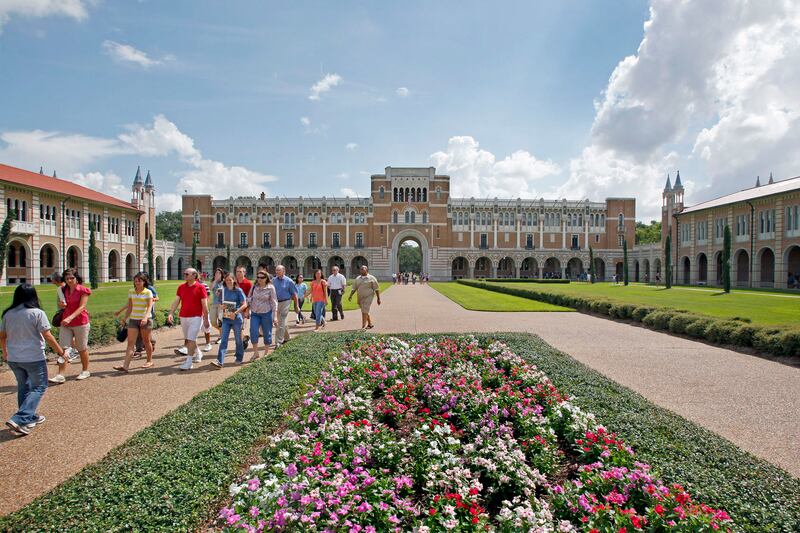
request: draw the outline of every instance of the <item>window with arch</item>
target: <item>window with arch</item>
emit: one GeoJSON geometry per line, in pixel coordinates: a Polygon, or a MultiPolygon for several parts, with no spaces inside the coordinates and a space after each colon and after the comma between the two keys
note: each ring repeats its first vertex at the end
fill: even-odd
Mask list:
{"type": "Polygon", "coordinates": [[[428,215],[427,211],[423,211],[422,216],[422,222],[423,224],[427,224],[428,222],[428,215]]]}
{"type": "Polygon", "coordinates": [[[422,200],[423,202],[427,202],[427,189],[428,188],[424,187],[422,189],[422,200]]]}
{"type": "Polygon", "coordinates": [[[416,215],[415,211],[411,210],[407,210],[406,212],[405,210],[405,223],[408,224],[413,224],[415,223],[416,215]]]}
{"type": "Polygon", "coordinates": [[[397,224],[398,222],[398,213],[397,211],[393,211],[392,216],[392,223],[397,224]]]}
{"type": "Polygon", "coordinates": [[[624,225],[624,216],[621,212],[618,216],[618,226],[621,227],[624,225]]]}
{"type": "Polygon", "coordinates": [[[384,199],[385,195],[385,189],[382,185],[379,189],[379,199],[382,200],[384,199]]]}
{"type": "Polygon", "coordinates": [[[193,220],[195,224],[199,224],[200,222],[200,214],[199,210],[195,210],[193,220]]]}

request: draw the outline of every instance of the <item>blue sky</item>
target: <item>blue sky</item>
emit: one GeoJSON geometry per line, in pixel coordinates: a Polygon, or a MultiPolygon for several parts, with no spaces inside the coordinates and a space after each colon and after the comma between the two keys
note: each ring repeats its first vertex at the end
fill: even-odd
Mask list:
{"type": "Polygon", "coordinates": [[[796,50],[794,8],[778,1],[754,13],[739,7],[719,26],[697,11],[732,5],[676,7],[665,1],[568,2],[402,2],[268,2],[31,0],[29,5],[0,0],[0,119],[0,162],[59,174],[113,194],[125,194],[138,164],[154,173],[161,208],[174,208],[183,189],[223,197],[261,192],[289,196],[366,194],[369,176],[388,166],[436,166],[453,177],[455,192],[467,196],[602,198],[630,194],[640,198],[640,219],[656,215],[664,177],[679,168],[696,200],[748,186],[756,173],[796,174],[797,157],[768,157],[752,144],[790,142],[776,135],[768,119],[785,120],[787,137],[797,125],[793,100],[778,93],[769,104],[730,92],[730,80],[720,80],[722,70],[735,71],[737,87],[778,82],[796,50]],[[762,49],[761,54],[742,58],[741,39],[753,38],[754,25],[784,36],[780,53],[762,49]],[[744,135],[754,155],[733,165],[726,153],[743,153],[735,138],[744,135]],[[756,58],[772,66],[761,73],[743,68],[756,58]],[[721,41],[718,47],[697,46],[710,39],[721,41]],[[751,122],[764,131],[740,130],[751,122]]]}

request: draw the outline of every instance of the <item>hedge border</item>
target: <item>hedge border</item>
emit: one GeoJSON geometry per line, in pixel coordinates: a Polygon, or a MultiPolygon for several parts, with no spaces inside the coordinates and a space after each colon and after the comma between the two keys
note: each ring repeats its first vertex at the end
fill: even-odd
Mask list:
{"type": "Polygon", "coordinates": [[[0,531],[102,531],[185,530],[194,529],[215,516],[218,503],[241,470],[242,465],[260,439],[278,427],[290,405],[300,397],[335,352],[355,337],[352,333],[306,335],[279,349],[270,357],[247,366],[215,387],[203,392],[141,431],[96,463],[86,467],[77,474],[16,512],[0,519],[0,531]]]}
{"type": "Polygon", "coordinates": [[[800,363],[800,327],[779,327],[755,325],[744,319],[723,319],[667,307],[620,303],[601,298],[582,295],[574,295],[500,286],[476,280],[458,280],[457,283],[491,291],[523,297],[574,309],[583,312],[596,314],[604,317],[639,322],[650,329],[688,336],[715,344],[754,349],[758,352],[775,357],[786,357],[793,363],[800,363]]]}
{"type": "Polygon", "coordinates": [[[564,278],[549,279],[545,278],[479,278],[479,281],[484,282],[516,283],[526,283],[549,284],[569,284],[571,280],[564,278]]]}

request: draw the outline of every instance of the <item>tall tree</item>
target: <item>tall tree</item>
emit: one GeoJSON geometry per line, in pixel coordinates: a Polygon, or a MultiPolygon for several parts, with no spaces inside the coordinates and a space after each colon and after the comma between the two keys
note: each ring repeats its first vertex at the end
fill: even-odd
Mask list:
{"type": "Polygon", "coordinates": [[[636,222],[636,227],[635,244],[643,244],[660,242],[661,238],[661,222],[653,220],[647,225],[641,222],[636,222]]]}
{"type": "Polygon", "coordinates": [[[182,225],[182,211],[178,211],[170,212],[162,212],[156,215],[156,238],[158,239],[170,241],[181,241],[182,225]]]}
{"type": "Polygon", "coordinates": [[[730,226],[726,224],[724,231],[724,238],[722,264],[722,279],[724,290],[724,292],[729,293],[731,289],[731,281],[730,277],[731,265],[731,233],[730,226]]]}
{"type": "Polygon", "coordinates": [[[7,247],[10,235],[11,225],[13,219],[16,218],[16,210],[10,209],[7,214],[6,218],[0,230],[0,278],[1,278],[5,267],[6,259],[7,247]]]}
{"type": "Polygon", "coordinates": [[[192,249],[191,254],[191,260],[190,264],[191,268],[197,268],[197,262],[196,251],[197,239],[193,239],[192,249]]]}
{"type": "Polygon", "coordinates": [[[627,240],[623,238],[623,273],[624,285],[628,286],[629,282],[629,272],[628,257],[628,253],[627,240]]]}
{"type": "Polygon", "coordinates": [[[98,266],[97,264],[98,250],[96,246],[95,227],[94,222],[90,222],[89,229],[89,275],[90,287],[95,290],[98,286],[98,266]]]}
{"type": "Polygon", "coordinates": [[[151,283],[155,283],[155,278],[154,247],[153,239],[152,235],[150,235],[147,242],[148,268],[148,275],[151,281],[151,283]]]}
{"type": "Polygon", "coordinates": [[[671,232],[667,236],[665,246],[665,285],[667,289],[672,288],[672,275],[671,252],[671,232]]]}
{"type": "Polygon", "coordinates": [[[590,283],[594,283],[595,281],[595,271],[594,258],[593,249],[591,245],[589,247],[589,261],[590,283]]]}

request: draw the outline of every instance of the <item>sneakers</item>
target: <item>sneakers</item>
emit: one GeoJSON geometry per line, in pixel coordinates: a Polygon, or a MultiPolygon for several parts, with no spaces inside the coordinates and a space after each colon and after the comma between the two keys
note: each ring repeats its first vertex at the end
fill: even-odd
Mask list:
{"type": "Polygon", "coordinates": [[[89,371],[83,371],[75,378],[78,380],[84,380],[90,377],[90,375],[91,375],[89,371]]]}
{"type": "Polygon", "coordinates": [[[79,353],[75,348],[71,347],[69,347],[66,351],[67,358],[70,363],[74,362],[80,358],[80,354],[79,353]]]}
{"type": "Polygon", "coordinates": [[[196,353],[193,357],[193,362],[196,363],[200,363],[202,360],[203,356],[202,352],[198,352],[200,353],[196,353]]]}
{"type": "Polygon", "coordinates": [[[27,423],[25,427],[29,428],[27,429],[32,429],[37,425],[43,424],[46,421],[46,417],[43,415],[38,415],[37,420],[34,422],[28,424],[27,423]]]}
{"type": "Polygon", "coordinates": [[[249,344],[249,340],[250,340],[249,336],[246,336],[243,340],[243,350],[245,350],[248,348],[249,344]]]}
{"type": "Polygon", "coordinates": [[[132,357],[135,359],[141,358],[143,354],[143,352],[141,351],[135,351],[132,357]]]}
{"type": "Polygon", "coordinates": [[[221,369],[224,366],[216,359],[215,359],[211,361],[211,364],[216,367],[221,369]]]}
{"type": "Polygon", "coordinates": [[[193,368],[193,357],[189,356],[186,360],[179,368],[181,370],[192,370],[193,368]]]}
{"type": "Polygon", "coordinates": [[[12,432],[18,435],[22,436],[30,434],[31,430],[28,426],[24,426],[18,424],[12,420],[7,420],[6,424],[12,432]]]}
{"type": "Polygon", "coordinates": [[[188,355],[188,350],[185,345],[181,347],[174,350],[174,353],[179,356],[184,356],[188,355]]]}
{"type": "Polygon", "coordinates": [[[49,378],[48,381],[49,383],[58,384],[63,384],[66,380],[64,376],[60,374],[54,376],[49,378]]]}
{"type": "Polygon", "coordinates": [[[212,344],[208,343],[202,349],[202,351],[208,352],[212,350],[212,344]]]}

